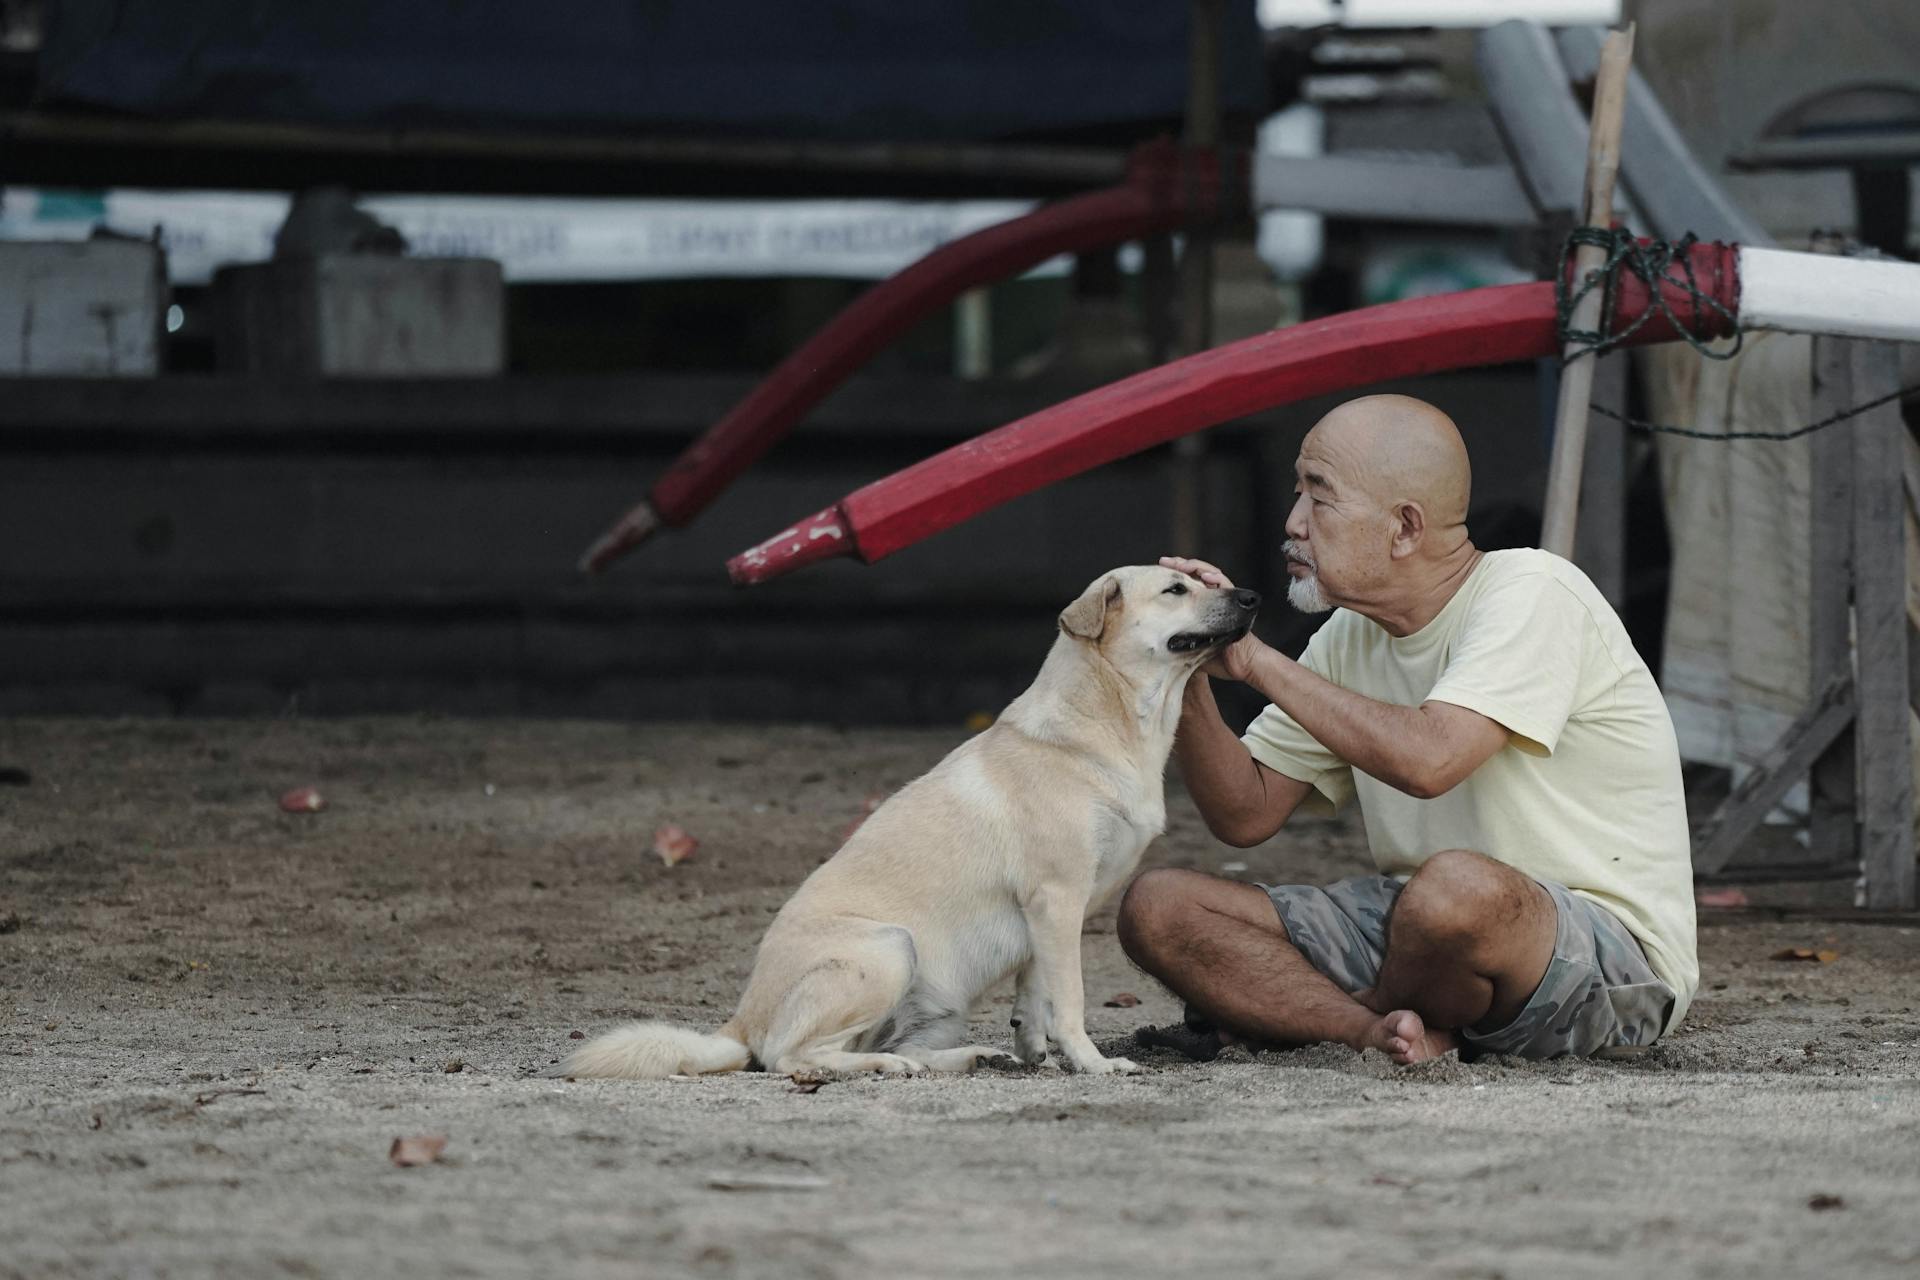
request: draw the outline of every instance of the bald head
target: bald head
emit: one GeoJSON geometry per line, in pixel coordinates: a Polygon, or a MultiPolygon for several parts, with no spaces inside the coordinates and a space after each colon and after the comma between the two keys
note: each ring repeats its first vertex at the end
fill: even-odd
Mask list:
{"type": "Polygon", "coordinates": [[[1464,525],[1470,496],[1471,474],[1466,447],[1454,422],[1437,407],[1412,397],[1385,394],[1364,397],[1341,404],[1320,420],[1302,444],[1302,463],[1318,457],[1338,471],[1342,478],[1387,511],[1410,501],[1422,507],[1429,529],[1443,529],[1464,525]]]}

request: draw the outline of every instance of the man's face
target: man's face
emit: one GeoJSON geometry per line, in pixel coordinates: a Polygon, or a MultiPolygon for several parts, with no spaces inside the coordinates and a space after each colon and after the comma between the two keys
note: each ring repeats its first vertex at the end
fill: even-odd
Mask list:
{"type": "Polygon", "coordinates": [[[1335,435],[1318,429],[1308,434],[1296,464],[1296,500],[1286,524],[1290,603],[1304,612],[1318,612],[1363,601],[1385,581],[1391,565],[1392,532],[1387,515],[1359,483],[1365,463],[1335,435]]]}

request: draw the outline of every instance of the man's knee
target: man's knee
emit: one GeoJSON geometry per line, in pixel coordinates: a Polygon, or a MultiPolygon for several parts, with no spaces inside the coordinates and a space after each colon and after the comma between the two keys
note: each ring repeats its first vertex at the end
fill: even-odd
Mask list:
{"type": "Polygon", "coordinates": [[[1204,879],[1196,873],[1173,868],[1157,868],[1142,873],[1128,887],[1119,906],[1116,932],[1124,951],[1138,963],[1153,952],[1157,946],[1180,927],[1180,921],[1193,909],[1193,879],[1204,879]]]}
{"type": "Polygon", "coordinates": [[[1516,891],[1512,872],[1494,860],[1468,850],[1454,849],[1435,853],[1416,872],[1399,895],[1392,912],[1390,930],[1405,939],[1410,932],[1429,944],[1464,947],[1483,938],[1499,916],[1512,914],[1515,905],[1508,903],[1516,891]]]}

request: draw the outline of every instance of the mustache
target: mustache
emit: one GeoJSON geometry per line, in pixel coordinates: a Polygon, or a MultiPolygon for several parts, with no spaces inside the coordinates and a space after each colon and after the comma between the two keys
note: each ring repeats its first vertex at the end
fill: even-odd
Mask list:
{"type": "Polygon", "coordinates": [[[1317,569],[1317,564],[1309,549],[1297,541],[1289,539],[1283,543],[1283,554],[1286,559],[1302,564],[1312,569],[1317,569]]]}

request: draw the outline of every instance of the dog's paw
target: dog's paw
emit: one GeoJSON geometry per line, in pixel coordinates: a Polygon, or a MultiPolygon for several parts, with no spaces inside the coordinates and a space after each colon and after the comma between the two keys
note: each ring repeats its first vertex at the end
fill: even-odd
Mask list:
{"type": "Polygon", "coordinates": [[[1139,1074],[1143,1069],[1131,1060],[1124,1058],[1095,1057],[1074,1064],[1074,1072],[1086,1074],[1139,1074]]]}

